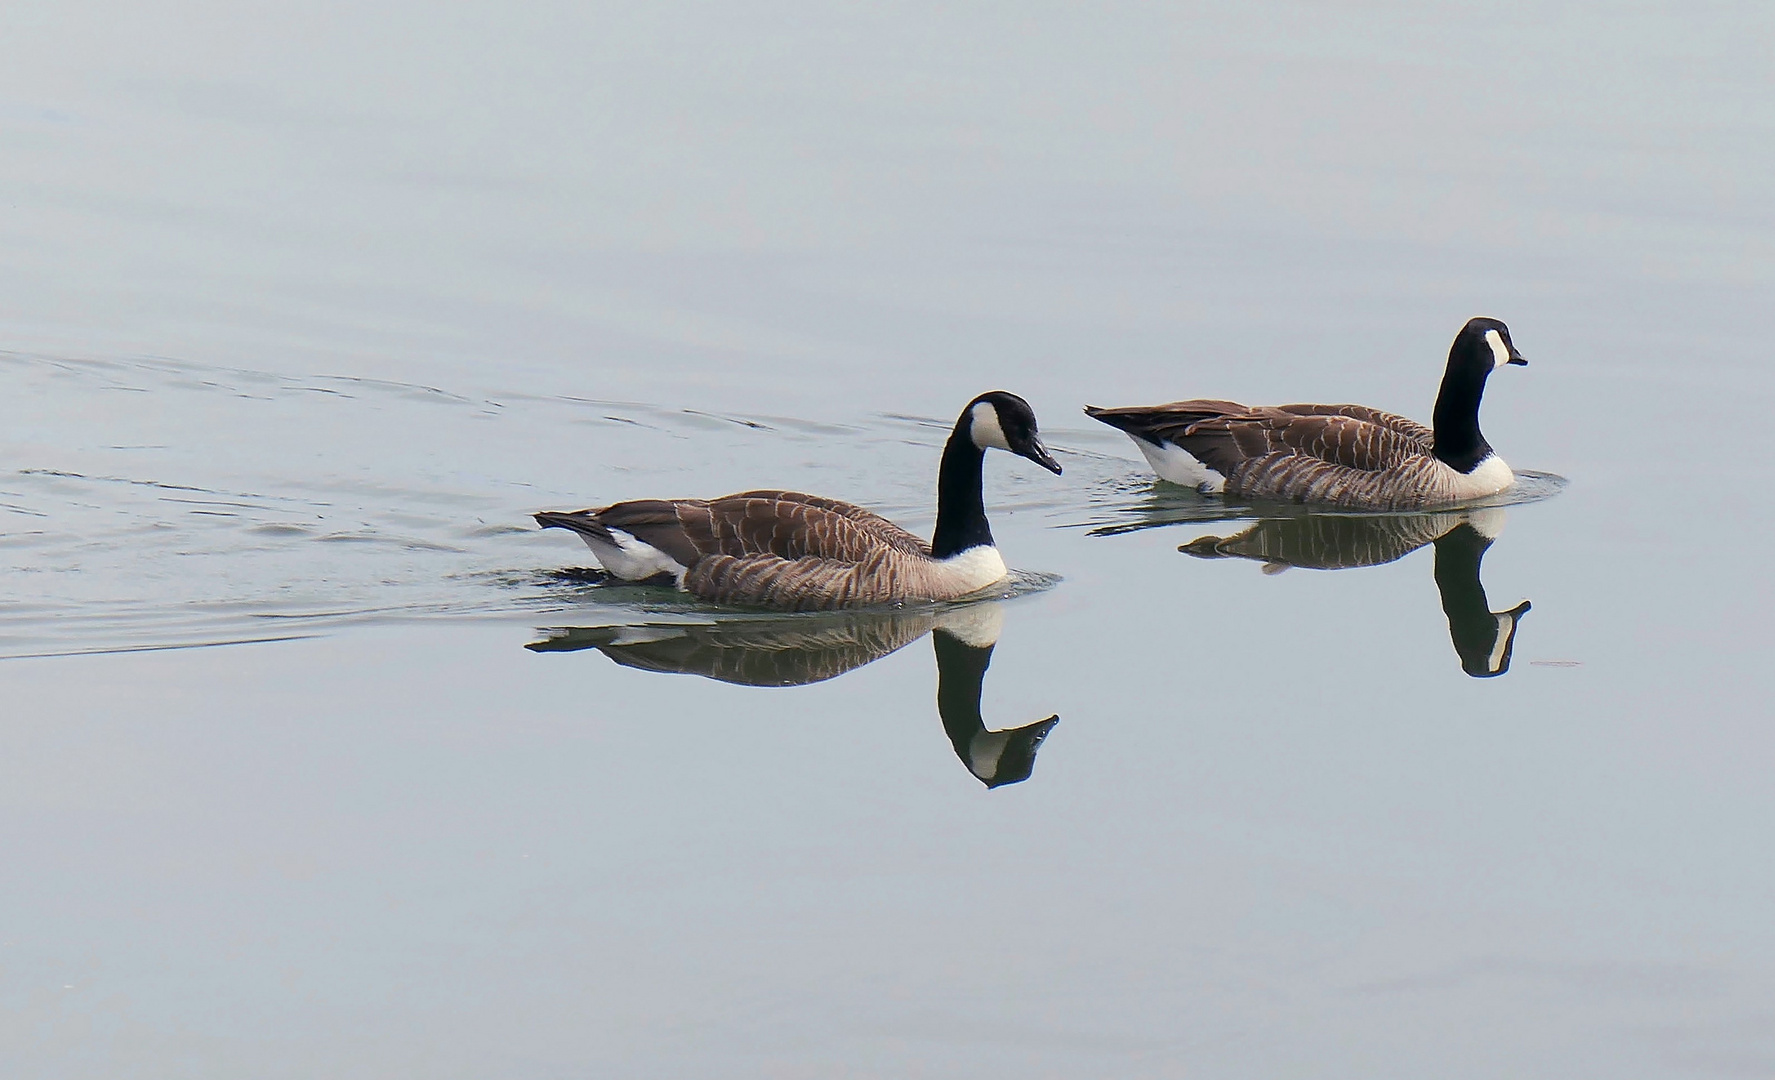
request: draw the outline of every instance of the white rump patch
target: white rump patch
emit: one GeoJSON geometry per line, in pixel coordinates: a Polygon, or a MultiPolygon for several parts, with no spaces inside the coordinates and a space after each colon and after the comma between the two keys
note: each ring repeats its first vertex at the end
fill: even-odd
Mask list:
{"type": "Polygon", "coordinates": [[[965,595],[1002,580],[1007,575],[1007,567],[995,546],[981,545],[961,551],[942,560],[934,560],[934,568],[951,584],[957,596],[965,595]]]}
{"type": "Polygon", "coordinates": [[[979,402],[970,411],[970,437],[979,449],[996,448],[1007,450],[1011,449],[999,419],[996,408],[988,402],[979,402]]]}
{"type": "Polygon", "coordinates": [[[1146,458],[1154,471],[1160,478],[1175,484],[1193,488],[1204,494],[1218,494],[1224,491],[1226,477],[1203,463],[1183,448],[1171,443],[1157,443],[1135,436],[1129,436],[1146,458]]]}
{"type": "Polygon", "coordinates": [[[662,574],[670,574],[681,587],[686,568],[656,548],[619,529],[610,528],[609,532],[616,543],[612,544],[580,534],[606,571],[621,579],[629,581],[643,581],[662,574]]]}
{"type": "Polygon", "coordinates": [[[1492,350],[1494,358],[1494,370],[1506,365],[1510,359],[1509,347],[1505,344],[1499,331],[1495,329],[1486,331],[1485,338],[1492,350]]]}
{"type": "Polygon", "coordinates": [[[976,648],[982,648],[994,645],[1002,632],[1004,617],[1002,605],[994,601],[972,604],[945,612],[938,622],[938,627],[949,633],[964,644],[976,648]]]}

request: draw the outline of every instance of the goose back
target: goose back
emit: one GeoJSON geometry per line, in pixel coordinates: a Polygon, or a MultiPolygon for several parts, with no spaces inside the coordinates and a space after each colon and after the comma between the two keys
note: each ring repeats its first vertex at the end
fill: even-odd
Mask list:
{"type": "Polygon", "coordinates": [[[605,528],[617,528],[663,552],[686,568],[704,557],[770,555],[790,560],[812,557],[854,562],[882,549],[920,555],[929,551],[923,540],[866,509],[837,500],[785,490],[751,490],[711,500],[639,500],[583,512],[605,528]]]}

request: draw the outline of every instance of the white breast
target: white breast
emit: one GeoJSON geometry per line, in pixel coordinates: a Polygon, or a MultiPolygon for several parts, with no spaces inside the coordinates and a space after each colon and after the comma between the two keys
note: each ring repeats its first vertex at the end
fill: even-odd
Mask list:
{"type": "Polygon", "coordinates": [[[1448,485],[1452,498],[1461,501],[1480,498],[1496,494],[1508,489],[1515,481],[1514,473],[1504,460],[1494,453],[1489,455],[1470,473],[1462,474],[1444,464],[1438,463],[1444,474],[1444,483],[1448,485]]]}
{"type": "Polygon", "coordinates": [[[1007,568],[996,548],[988,545],[981,545],[957,553],[945,559],[934,561],[932,568],[961,595],[981,589],[1006,577],[1007,568]]]}

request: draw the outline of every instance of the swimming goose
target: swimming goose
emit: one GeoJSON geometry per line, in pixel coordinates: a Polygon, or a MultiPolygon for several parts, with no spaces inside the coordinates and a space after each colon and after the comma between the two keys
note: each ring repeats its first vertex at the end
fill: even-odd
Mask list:
{"type": "Polygon", "coordinates": [[[1104,409],[1087,406],[1087,414],[1128,434],[1161,478],[1205,492],[1370,509],[1412,509],[1454,504],[1497,494],[1514,484],[1513,470],[1492,450],[1479,429],[1478,410],[1489,373],[1507,364],[1526,365],[1502,321],[1475,317],[1464,326],[1452,345],[1429,429],[1407,418],[1364,406],[1302,404],[1252,408],[1228,401],[1200,399],[1147,407],[1104,409]]]}
{"type": "Polygon", "coordinates": [[[1059,475],[1061,468],[1041,442],[1033,409],[1019,396],[995,390],[977,397],[962,411],[945,446],[939,467],[937,520],[930,544],[864,508],[836,500],[781,490],[746,491],[714,500],[639,500],[575,512],[543,512],[533,515],[541,526],[568,528],[582,537],[607,572],[626,581],[668,583],[705,601],[757,605],[793,610],[814,610],[957,599],[1001,580],[1008,572],[993,540],[983,506],[982,469],[986,449],[999,448],[1027,458],[1059,475]]]}

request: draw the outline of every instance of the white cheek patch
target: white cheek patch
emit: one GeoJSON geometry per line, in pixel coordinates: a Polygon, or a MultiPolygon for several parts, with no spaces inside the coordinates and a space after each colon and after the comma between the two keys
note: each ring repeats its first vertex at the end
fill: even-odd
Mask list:
{"type": "Polygon", "coordinates": [[[1495,329],[1486,331],[1485,338],[1492,350],[1494,357],[1494,370],[1506,365],[1510,359],[1510,352],[1508,346],[1503,342],[1501,334],[1495,329]]]}
{"type": "Polygon", "coordinates": [[[997,448],[1009,451],[1011,448],[1000,423],[996,409],[989,402],[982,402],[975,405],[970,412],[970,435],[976,446],[982,449],[997,448]]]}

